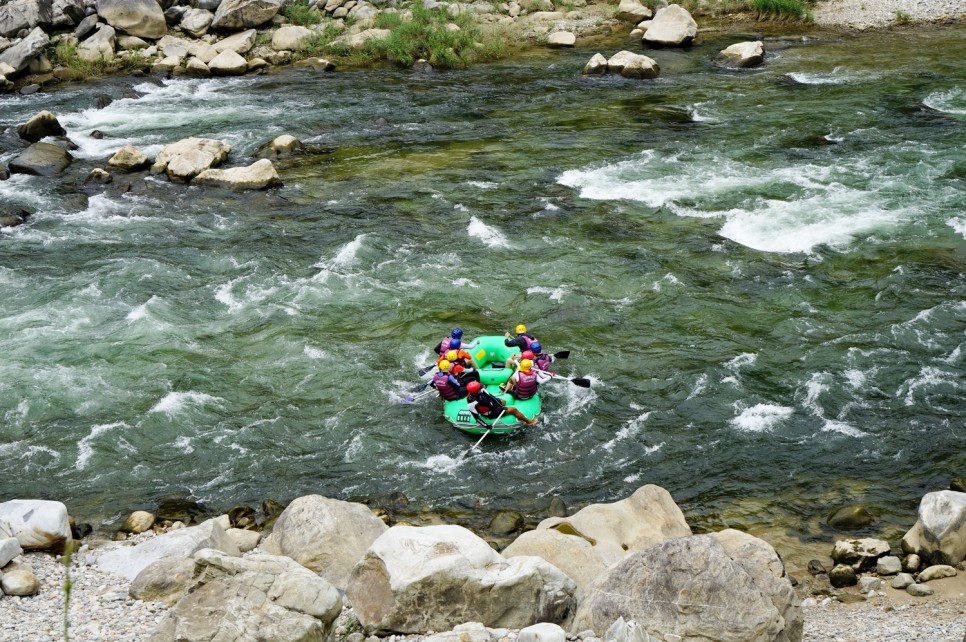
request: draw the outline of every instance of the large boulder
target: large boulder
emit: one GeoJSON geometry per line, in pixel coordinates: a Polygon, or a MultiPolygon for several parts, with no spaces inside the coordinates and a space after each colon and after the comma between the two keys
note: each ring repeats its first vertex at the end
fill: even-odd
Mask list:
{"type": "Polygon", "coordinates": [[[186,11],[180,23],[180,27],[182,31],[196,38],[199,38],[206,34],[213,20],[214,16],[210,11],[194,8],[186,11]]]}
{"type": "MultiPolygon", "coordinates": [[[[17,539],[23,550],[48,550],[62,554],[72,542],[72,538],[66,506],[60,502],[44,500],[11,500],[0,504],[0,531],[17,539]]],[[[37,143],[30,148],[46,144],[37,143]]],[[[51,144],[46,146],[58,148],[51,144]]],[[[13,160],[10,167],[13,169],[13,160]]]]}
{"type": "Polygon", "coordinates": [[[667,538],[691,535],[691,530],[685,520],[683,513],[666,490],[656,485],[645,485],[637,490],[628,498],[609,504],[591,504],[569,517],[551,517],[540,522],[537,529],[552,529],[586,539],[607,567],[633,552],[643,550],[658,542],[667,538]]]}
{"type": "Polygon", "coordinates": [[[312,42],[318,38],[319,34],[312,30],[302,26],[294,25],[287,25],[276,30],[272,36],[271,46],[275,51],[290,50],[301,50],[307,48],[312,42]]]}
{"type": "Polygon", "coordinates": [[[240,558],[229,557],[216,551],[202,550],[195,555],[194,578],[185,597],[167,612],[150,638],[150,642],[210,642],[214,640],[271,640],[275,642],[323,642],[331,637],[335,620],[342,608],[342,600],[337,590],[315,574],[288,558],[261,554],[240,558]]]}
{"type": "Polygon", "coordinates": [[[195,564],[193,557],[183,556],[173,556],[159,559],[153,562],[139,572],[133,580],[129,588],[129,594],[132,599],[137,599],[147,602],[162,602],[170,606],[176,604],[184,595],[193,577],[195,564]]]}
{"type": "Polygon", "coordinates": [[[556,48],[566,48],[573,47],[576,41],[576,37],[574,33],[567,31],[557,31],[547,35],[547,45],[556,48]]]}
{"type": "Polygon", "coordinates": [[[660,69],[658,63],[650,57],[624,50],[611,57],[607,62],[607,70],[611,73],[618,73],[623,76],[629,78],[656,78],[659,74],[660,69]]]}
{"type": "Polygon", "coordinates": [[[109,61],[113,60],[115,52],[116,36],[116,32],[114,28],[108,25],[101,24],[95,32],[77,46],[77,54],[80,59],[91,62],[100,60],[109,61]]]}
{"type": "Polygon", "coordinates": [[[64,171],[73,162],[73,156],[61,147],[49,143],[39,142],[31,145],[17,156],[9,161],[8,165],[11,173],[17,173],[41,176],[55,176],[64,171]]]}
{"type": "Polygon", "coordinates": [[[96,0],[96,9],[99,16],[111,26],[127,34],[144,38],[155,39],[162,37],[168,32],[163,10],[156,0],[96,0]]]}
{"type": "Polygon", "coordinates": [[[966,493],[948,490],[926,494],[921,500],[918,513],[918,521],[904,537],[902,543],[904,552],[917,554],[928,564],[957,565],[966,558],[966,493]]]}
{"type": "Polygon", "coordinates": [[[689,45],[693,40],[697,32],[697,25],[688,11],[679,5],[672,4],[658,10],[643,36],[644,44],[656,46],[682,46],[689,45]]]}
{"type": "Polygon", "coordinates": [[[798,642],[802,638],[803,619],[799,602],[778,556],[768,544],[743,533],[724,532],[720,534],[683,537],[665,540],[616,564],[585,590],[575,616],[572,630],[608,631],[615,623],[634,621],[638,630],[631,639],[641,640],[658,639],[701,640],[705,642],[798,642]]]}
{"type": "MultiPolygon", "coordinates": [[[[32,61],[42,54],[49,44],[49,38],[41,27],[37,27],[18,43],[0,53],[0,63],[8,65],[13,69],[13,73],[19,73],[28,68],[32,61]]],[[[12,74],[4,74],[8,76],[12,74]]]]}
{"type": "Polygon", "coordinates": [[[281,0],[223,0],[218,6],[211,24],[212,29],[246,29],[260,26],[269,21],[281,10],[281,0]]]}
{"type": "Polygon", "coordinates": [[[205,170],[220,164],[226,159],[231,148],[228,144],[218,140],[191,137],[166,146],[159,152],[150,171],[155,174],[166,173],[170,181],[187,183],[198,174],[205,170]]]}
{"type": "Polygon", "coordinates": [[[216,519],[211,519],[199,525],[187,528],[172,530],[134,546],[120,546],[107,551],[96,558],[95,563],[101,569],[133,580],[138,574],[155,561],[168,557],[178,556],[182,557],[189,556],[202,549],[215,549],[229,555],[237,556],[241,554],[216,519]]]}
{"type": "MultiPolygon", "coordinates": [[[[127,171],[136,171],[147,167],[150,163],[150,159],[142,152],[132,145],[126,145],[120,149],[109,159],[107,163],[109,167],[121,169],[127,171]]],[[[142,532],[150,528],[154,525],[155,518],[153,514],[142,511],[138,511],[128,518],[128,521],[137,516],[140,521],[148,524],[140,530],[125,530],[124,526],[121,528],[127,532],[142,532]]]]}
{"type": "Polygon", "coordinates": [[[617,9],[616,18],[618,20],[635,24],[635,25],[644,20],[651,18],[653,14],[651,9],[641,3],[640,0],[621,0],[617,9]]]}
{"type": "Polygon", "coordinates": [[[232,75],[242,75],[247,72],[248,64],[244,57],[230,49],[227,49],[221,52],[207,63],[210,70],[213,75],[221,75],[225,76],[232,75]]]}
{"type": "Polygon", "coordinates": [[[222,39],[214,43],[213,47],[219,53],[229,50],[239,54],[243,54],[249,51],[255,44],[257,33],[253,28],[237,33],[222,39]]]}
{"type": "Polygon", "coordinates": [[[66,132],[57,119],[51,112],[45,110],[40,112],[31,118],[25,123],[17,127],[16,131],[20,138],[32,142],[38,142],[43,138],[49,136],[61,136],[66,135],[66,132]]]}
{"type": "Polygon", "coordinates": [[[565,573],[575,582],[578,592],[590,583],[606,569],[607,565],[588,540],[582,537],[563,533],[557,530],[548,528],[529,531],[522,534],[500,553],[508,559],[520,556],[536,556],[545,560],[565,573]]]}
{"type": "Polygon", "coordinates": [[[85,16],[85,5],[84,0],[53,0],[51,7],[52,11],[51,24],[54,30],[70,29],[81,22],[85,16]]]}
{"type": "Polygon", "coordinates": [[[857,572],[872,570],[876,568],[878,559],[890,554],[890,546],[888,542],[871,538],[836,540],[831,556],[834,562],[851,566],[857,572]]]}
{"type": "MultiPolygon", "coordinates": [[[[731,45],[720,52],[723,58],[727,61],[729,65],[740,68],[749,68],[758,66],[763,63],[765,52],[762,40],[752,42],[742,42],[731,45]]],[[[840,511],[836,513],[837,518],[840,522],[845,516],[840,514],[842,510],[850,510],[854,511],[863,507],[843,507],[840,511]]],[[[865,515],[869,515],[866,510],[865,515]]],[[[870,518],[868,523],[872,523],[870,518]]]]}
{"type": "Polygon", "coordinates": [[[605,74],[608,70],[607,60],[601,53],[595,53],[582,69],[582,74],[587,75],[596,75],[605,74]]]}
{"type": "Polygon", "coordinates": [[[51,22],[52,16],[50,0],[9,0],[0,7],[0,37],[12,37],[24,29],[32,29],[51,22]]]}
{"type": "Polygon", "coordinates": [[[336,500],[317,495],[308,495],[293,500],[278,518],[271,533],[261,545],[262,550],[272,554],[288,556],[309,569],[319,573],[321,577],[341,590],[347,586],[353,567],[365,556],[368,549],[388,528],[365,505],[336,500]]]}
{"type": "Polygon", "coordinates": [[[359,621],[368,629],[379,632],[418,633],[447,630],[463,622],[479,622],[488,627],[518,629],[540,622],[561,622],[574,606],[575,584],[561,571],[540,558],[523,556],[506,559],[493,550],[486,542],[465,528],[449,525],[424,527],[394,526],[381,535],[372,545],[361,562],[353,569],[346,594],[359,621]]]}
{"type": "Polygon", "coordinates": [[[222,187],[235,190],[258,190],[281,186],[282,182],[271,161],[267,159],[261,159],[248,166],[225,169],[209,169],[200,173],[193,179],[192,184],[222,187]]]}

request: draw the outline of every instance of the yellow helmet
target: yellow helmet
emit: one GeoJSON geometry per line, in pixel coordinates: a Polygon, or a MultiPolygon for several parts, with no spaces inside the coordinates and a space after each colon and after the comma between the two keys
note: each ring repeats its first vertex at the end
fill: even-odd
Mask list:
{"type": "Polygon", "coordinates": [[[520,364],[521,371],[528,372],[531,370],[533,363],[530,359],[523,359],[520,364]]]}
{"type": "Polygon", "coordinates": [[[451,365],[450,361],[444,359],[444,360],[440,361],[439,365],[438,366],[440,371],[443,372],[448,372],[450,369],[451,365]]]}
{"type": "Polygon", "coordinates": [[[452,361],[456,360],[458,356],[458,352],[455,350],[448,350],[450,351],[446,352],[445,357],[447,360],[452,361]]]}
{"type": "Polygon", "coordinates": [[[518,324],[515,329],[515,332],[518,334],[524,333],[528,330],[524,324],[518,324]]]}

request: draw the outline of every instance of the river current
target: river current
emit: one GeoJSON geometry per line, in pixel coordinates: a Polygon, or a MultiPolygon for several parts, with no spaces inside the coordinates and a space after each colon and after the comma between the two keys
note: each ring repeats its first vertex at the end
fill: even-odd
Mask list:
{"type": "Polygon", "coordinates": [[[817,34],[768,38],[766,65],[745,72],[713,65],[715,52],[745,36],[708,33],[693,49],[652,51],[663,72],[655,82],[579,75],[595,50],[609,57],[627,43],[532,54],[513,61],[427,75],[391,68],[320,73],[293,68],[262,76],[212,80],[121,78],[0,100],[0,163],[15,155],[14,127],[42,109],[53,111],[79,146],[72,174],[63,180],[16,176],[0,183],[0,199],[37,210],[25,225],[0,232],[0,498],[39,497],[63,500],[77,516],[104,525],[168,492],[187,492],[215,507],[317,493],[345,499],[399,492],[423,506],[520,507],[535,514],[557,494],[571,507],[623,498],[647,482],[668,488],[696,529],[738,526],[791,541],[828,540],[823,517],[840,504],[866,504],[879,520],[869,531],[893,538],[913,525],[919,498],[966,472],[966,32],[940,29],[843,36],[817,34]],[[542,423],[518,437],[489,439],[470,458],[458,458],[474,441],[444,424],[437,399],[401,404],[441,336],[458,324],[468,336],[501,333],[524,322],[550,351],[572,350],[556,371],[593,380],[589,390],[561,381],[546,384],[542,423]],[[115,188],[79,203],[72,186],[128,142],[152,156],[164,145],[192,135],[225,140],[233,147],[230,164],[247,164],[260,145],[285,132],[305,142],[306,153],[276,163],[285,186],[276,192],[233,195],[149,179],[122,195],[115,188]]]}

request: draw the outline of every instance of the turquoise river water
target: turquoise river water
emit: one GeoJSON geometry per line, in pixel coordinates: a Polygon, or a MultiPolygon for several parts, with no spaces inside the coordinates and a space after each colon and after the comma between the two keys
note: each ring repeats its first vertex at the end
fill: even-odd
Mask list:
{"type": "Polygon", "coordinates": [[[793,541],[830,541],[823,516],[840,504],[864,503],[880,520],[869,530],[892,538],[912,526],[919,497],[966,473],[966,31],[938,29],[843,36],[819,34],[768,38],[769,59],[761,69],[729,72],[713,64],[715,52],[747,35],[709,34],[692,49],[651,51],[663,70],[655,82],[579,75],[595,50],[610,56],[626,43],[528,55],[515,61],[429,75],[388,68],[319,74],[294,67],[264,76],[208,80],[125,78],[63,88],[54,93],[0,97],[0,163],[19,149],[13,128],[43,108],[55,112],[79,147],[73,168],[60,180],[18,176],[0,183],[0,200],[37,210],[26,225],[0,232],[0,497],[59,498],[78,516],[104,525],[168,492],[187,492],[214,507],[317,493],[346,499],[402,492],[419,506],[541,509],[557,494],[571,507],[623,498],[647,482],[668,488],[696,529],[736,525],[793,541]],[[455,324],[474,335],[500,333],[522,322],[552,351],[572,350],[558,372],[593,379],[589,390],[562,381],[546,384],[542,423],[520,436],[486,441],[477,455],[458,459],[474,441],[443,423],[437,399],[400,403],[431,357],[430,348],[455,324]],[[260,145],[284,132],[305,142],[306,153],[276,163],[285,186],[278,191],[237,195],[118,175],[112,188],[85,201],[75,193],[86,173],[128,142],[150,154],[188,135],[229,141],[232,164],[248,164],[260,145]]]}

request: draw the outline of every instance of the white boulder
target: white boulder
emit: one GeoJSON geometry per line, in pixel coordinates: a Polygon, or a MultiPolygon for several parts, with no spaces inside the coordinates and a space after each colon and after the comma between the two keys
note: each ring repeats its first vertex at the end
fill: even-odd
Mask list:
{"type": "Polygon", "coordinates": [[[182,31],[196,38],[199,38],[206,34],[213,20],[214,16],[211,12],[204,9],[192,8],[185,12],[180,23],[180,27],[182,31]]]}
{"type": "Polygon", "coordinates": [[[281,0],[222,0],[216,10],[210,27],[218,29],[246,29],[260,26],[271,20],[281,9],[281,0]]]}
{"type": "Polygon", "coordinates": [[[76,50],[78,57],[85,61],[92,62],[100,60],[109,61],[113,60],[115,54],[116,34],[115,29],[111,26],[101,24],[95,32],[77,46],[76,50]]]}
{"type": "Polygon", "coordinates": [[[243,75],[247,70],[247,61],[241,55],[230,49],[224,50],[208,62],[208,66],[213,75],[243,75]]]}
{"type": "Polygon", "coordinates": [[[109,25],[127,34],[144,38],[155,39],[163,37],[167,31],[167,27],[163,11],[156,0],[96,0],[96,6],[97,14],[109,25]]]}
{"type": "Polygon", "coordinates": [[[236,190],[257,190],[280,186],[282,182],[271,161],[267,159],[261,159],[248,166],[223,169],[210,169],[202,171],[192,181],[192,185],[223,187],[236,190]]]}
{"type": "Polygon", "coordinates": [[[44,500],[12,500],[0,504],[0,528],[10,536],[16,538],[23,550],[50,550],[56,553],[63,553],[73,541],[69,524],[66,506],[60,502],[44,500]]]}
{"type": "Polygon", "coordinates": [[[151,172],[156,174],[165,173],[173,182],[187,182],[203,171],[220,164],[226,159],[231,148],[228,144],[218,140],[191,137],[166,146],[158,154],[151,168],[151,172]]]}
{"type": "Polygon", "coordinates": [[[608,69],[608,61],[601,53],[595,53],[582,69],[582,74],[587,75],[594,75],[605,74],[608,69]]]}
{"type": "Polygon", "coordinates": [[[575,46],[576,38],[572,32],[566,31],[557,31],[550,34],[547,38],[547,45],[551,47],[560,48],[567,48],[575,46]]]}
{"type": "Polygon", "coordinates": [[[740,68],[749,68],[758,66],[763,63],[765,52],[762,40],[753,42],[742,42],[731,45],[720,52],[723,57],[730,65],[740,68]]]}
{"type": "Polygon", "coordinates": [[[277,51],[288,50],[295,51],[299,51],[308,47],[312,42],[318,38],[319,34],[312,30],[302,26],[294,25],[287,25],[276,30],[272,36],[271,47],[277,51]]]}
{"type": "Polygon", "coordinates": [[[13,537],[0,536],[0,568],[4,567],[15,558],[24,552],[17,538],[13,537]]]}
{"type": "Polygon", "coordinates": [[[966,493],[948,490],[925,494],[920,503],[917,524],[903,537],[903,548],[906,552],[918,554],[925,563],[955,565],[966,559],[966,493]]]}
{"type": "Polygon", "coordinates": [[[621,0],[617,9],[616,18],[618,20],[635,24],[652,17],[653,13],[650,8],[644,5],[638,0],[621,0]]]}
{"type": "Polygon", "coordinates": [[[520,556],[536,556],[545,560],[565,573],[575,582],[578,592],[596,578],[606,569],[607,565],[588,540],[583,537],[567,534],[551,528],[531,530],[522,534],[500,553],[508,559],[520,556]]]}
{"type": "Polygon", "coordinates": [[[237,33],[217,41],[213,46],[218,53],[229,50],[239,54],[243,54],[247,52],[254,46],[257,34],[256,30],[252,29],[237,33]]]}
{"type": "Polygon", "coordinates": [[[682,46],[690,44],[693,40],[697,32],[697,24],[687,10],[676,4],[672,4],[658,10],[643,36],[643,43],[658,46],[682,46]]]}

